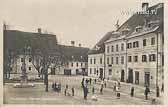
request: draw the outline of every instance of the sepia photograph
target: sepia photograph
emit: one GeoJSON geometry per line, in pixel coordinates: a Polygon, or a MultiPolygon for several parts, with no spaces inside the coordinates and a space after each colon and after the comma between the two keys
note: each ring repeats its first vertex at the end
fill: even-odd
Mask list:
{"type": "Polygon", "coordinates": [[[2,77],[2,91],[3,105],[28,105],[32,104],[39,105],[164,105],[164,57],[165,53],[164,48],[164,11],[165,4],[160,0],[125,0],[121,1],[109,0],[2,0],[0,4],[0,13],[3,23],[2,27],[3,43],[3,54],[2,58],[3,62],[2,77]]]}

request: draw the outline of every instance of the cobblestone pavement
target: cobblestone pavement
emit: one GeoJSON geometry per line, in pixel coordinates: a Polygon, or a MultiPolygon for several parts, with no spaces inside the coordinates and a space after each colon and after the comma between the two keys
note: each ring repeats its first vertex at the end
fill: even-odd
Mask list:
{"type": "MultiPolygon", "coordinates": [[[[49,82],[49,92],[45,92],[45,87],[43,83],[34,83],[35,85],[35,87],[31,88],[13,88],[14,83],[6,83],[4,87],[4,103],[7,104],[69,104],[94,105],[111,105],[109,104],[116,105],[122,104],[131,105],[150,105],[151,103],[151,99],[154,98],[150,96],[149,99],[150,100],[145,100],[144,97],[143,92],[144,94],[143,89],[135,87],[135,97],[130,97],[130,86],[125,84],[121,84],[121,98],[119,99],[117,99],[114,92],[113,91],[112,87],[114,83],[112,82],[108,82],[107,84],[107,88],[104,88],[103,93],[104,94],[100,94],[99,90],[100,86],[99,83],[95,84],[94,83],[95,89],[95,93],[98,97],[98,101],[93,101],[91,98],[92,94],[91,91],[91,87],[94,85],[89,85],[89,90],[88,99],[86,100],[83,99],[83,91],[81,87],[81,82],[82,76],[68,76],[58,75],[56,76],[49,77],[50,81],[49,82]],[[62,89],[60,93],[59,93],[52,91],[51,85],[52,81],[58,81],[62,83],[62,89]],[[68,84],[70,89],[73,85],[75,88],[75,96],[64,96],[64,93],[65,85],[68,84]]],[[[157,104],[163,104],[163,97],[159,97],[157,101],[157,104]]]]}

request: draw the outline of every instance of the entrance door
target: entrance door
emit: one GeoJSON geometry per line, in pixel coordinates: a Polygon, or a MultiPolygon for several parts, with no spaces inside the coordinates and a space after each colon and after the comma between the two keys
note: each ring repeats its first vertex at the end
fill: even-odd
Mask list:
{"type": "Polygon", "coordinates": [[[121,73],[121,82],[124,82],[124,70],[122,70],[121,73]]]}
{"type": "Polygon", "coordinates": [[[135,84],[139,84],[139,72],[137,71],[135,71],[135,84]]]}
{"type": "Polygon", "coordinates": [[[133,83],[133,70],[131,69],[129,69],[128,78],[128,83],[133,83]]]}
{"type": "Polygon", "coordinates": [[[150,84],[150,72],[145,72],[145,75],[144,86],[149,86],[150,84]]]}
{"type": "Polygon", "coordinates": [[[66,69],[64,71],[64,75],[71,75],[71,70],[69,69],[70,70],[66,69]]]}
{"type": "Polygon", "coordinates": [[[100,76],[99,76],[102,80],[103,78],[103,70],[104,69],[100,68],[100,76]]]}

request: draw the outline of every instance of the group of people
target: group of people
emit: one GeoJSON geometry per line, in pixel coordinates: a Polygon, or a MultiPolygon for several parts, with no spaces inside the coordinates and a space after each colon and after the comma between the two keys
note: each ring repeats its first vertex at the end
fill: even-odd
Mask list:
{"type": "Polygon", "coordinates": [[[116,96],[118,97],[116,98],[120,98],[120,90],[121,84],[120,86],[120,81],[116,81],[118,82],[114,84],[113,91],[114,91],[116,96]]]}
{"type": "Polygon", "coordinates": [[[55,82],[53,84],[52,82],[52,87],[53,91],[60,92],[61,90],[61,83],[55,82]]]}
{"type": "Polygon", "coordinates": [[[68,85],[67,84],[64,91],[64,95],[67,96],[67,95],[70,96],[74,96],[75,94],[75,88],[74,87],[70,88],[72,89],[70,90],[68,85]]]}

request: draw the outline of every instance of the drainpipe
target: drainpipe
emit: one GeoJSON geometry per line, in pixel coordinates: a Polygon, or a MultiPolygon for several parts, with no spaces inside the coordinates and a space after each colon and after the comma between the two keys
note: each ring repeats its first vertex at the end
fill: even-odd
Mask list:
{"type": "Polygon", "coordinates": [[[156,37],[157,43],[156,42],[157,46],[157,54],[156,63],[157,61],[156,66],[156,95],[157,97],[157,92],[158,80],[158,33],[156,33],[156,35],[157,39],[156,37]]]}
{"type": "Polygon", "coordinates": [[[104,50],[104,79],[105,77],[106,65],[106,59],[105,61],[106,57],[105,52],[104,50]]]}

